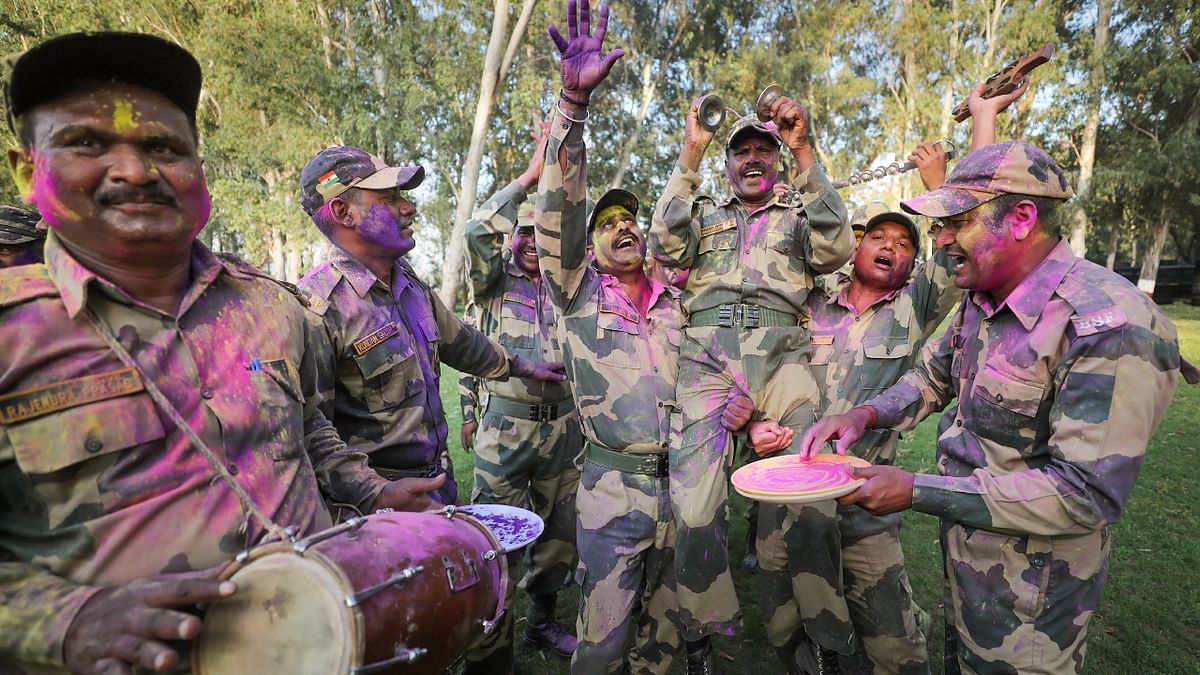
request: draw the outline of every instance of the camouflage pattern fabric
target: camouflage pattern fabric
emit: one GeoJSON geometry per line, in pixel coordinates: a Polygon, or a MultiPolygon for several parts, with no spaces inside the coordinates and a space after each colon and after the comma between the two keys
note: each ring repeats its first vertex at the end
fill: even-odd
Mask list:
{"type": "MultiPolygon", "coordinates": [[[[530,404],[570,403],[570,391],[567,382],[544,382],[521,377],[500,381],[473,379],[482,413],[474,445],[475,480],[470,502],[506,504],[534,510],[546,524],[542,536],[524,552],[528,563],[520,587],[535,595],[552,595],[568,584],[576,561],[575,534],[575,497],[580,473],[575,462],[583,446],[577,413],[572,410],[555,419],[539,421],[505,415],[487,407],[492,397],[530,404]]],[[[521,183],[513,181],[478,208],[465,228],[471,293],[478,323],[483,333],[512,352],[533,361],[561,361],[554,307],[539,276],[530,278],[511,259],[504,238],[513,228],[526,195],[521,183]]],[[[504,625],[466,656],[468,661],[478,661],[502,649],[511,650],[512,627],[504,625]]],[[[510,580],[516,584],[516,565],[511,565],[510,580]]],[[[515,621],[510,612],[505,614],[503,625],[515,621]]],[[[472,385],[460,382],[460,390],[472,385]]],[[[507,594],[510,605],[515,593],[507,594]]]]}
{"type": "MultiPolygon", "coordinates": [[[[323,398],[322,409],[351,449],[367,454],[372,466],[396,470],[442,470],[447,452],[447,426],[439,391],[441,360],[459,370],[490,378],[507,378],[511,356],[480,332],[462,323],[413,273],[406,261],[396,260],[391,281],[378,280],[371,271],[345,251],[333,245],[328,259],[301,279],[299,287],[312,296],[311,320],[320,326],[326,352],[319,361],[318,379],[323,398]]],[[[445,504],[457,502],[457,486],[451,477],[436,496],[445,504]]]]}
{"type": "Polygon", "coordinates": [[[100,318],[201,437],[225,457],[229,471],[277,524],[307,533],[330,526],[317,484],[338,499],[368,510],[386,482],[367,468],[365,455],[348,451],[318,407],[314,340],[301,305],[290,291],[250,266],[217,258],[199,242],[192,246],[192,280],[175,317],[134,302],[121,290],[80,265],[51,232],[46,243],[47,263],[0,270],[0,343],[9,346],[0,351],[0,672],[62,672],[62,641],[74,615],[97,589],[155,575],[211,568],[258,542],[265,533],[187,439],[151,401],[137,372],[126,369],[82,314],[88,308],[100,318]]]}
{"type": "MultiPolygon", "coordinates": [[[[741,615],[728,564],[727,473],[735,452],[731,434],[719,424],[723,403],[734,386],[747,392],[759,414],[796,429],[796,444],[812,421],[819,391],[807,364],[811,349],[808,332],[804,327],[732,328],[688,327],[681,350],[678,401],[682,438],[671,453],[671,492],[678,527],[677,582],[686,639],[693,640],[713,632],[732,634],[741,615]]],[[[801,195],[795,205],[784,195],[751,214],[733,197],[719,205],[695,194],[701,180],[698,174],[678,165],[655,208],[648,243],[656,259],[666,265],[692,268],[682,302],[689,315],[727,303],[749,303],[801,317],[814,274],[834,271],[847,260],[854,244],[844,205],[818,165],[803,173],[792,183],[801,195]]],[[[838,571],[827,565],[821,574],[834,579],[838,571]]],[[[834,597],[841,585],[830,585],[834,597]]]]}
{"type": "Polygon", "coordinates": [[[879,414],[877,425],[905,431],[958,398],[939,423],[938,474],[916,476],[912,508],[944,519],[948,609],[959,645],[958,662],[963,672],[1081,673],[1088,624],[1103,589],[1109,549],[1108,526],[1117,520],[1132,490],[1150,437],[1164,414],[1178,380],[1180,360],[1175,328],[1158,307],[1128,282],[1101,267],[1074,257],[1066,243],[1061,241],[1043,261],[998,307],[985,294],[967,293],[945,336],[925,348],[917,365],[894,386],[868,402],[879,414]]]}
{"type": "MultiPolygon", "coordinates": [[[[666,452],[671,437],[683,313],[678,290],[652,280],[652,295],[646,315],[642,315],[616,279],[589,266],[586,255],[586,154],[582,137],[583,125],[567,121],[557,110],[552,114],[550,136],[536,200],[536,233],[542,274],[560,316],[560,330],[567,371],[578,407],[584,435],[589,442],[614,451],[635,454],[666,452]],[[565,164],[560,162],[560,149],[565,147],[565,164]]],[[[675,595],[673,556],[675,536],[665,479],[610,470],[586,461],[577,501],[580,565],[577,572],[583,591],[577,630],[579,642],[571,665],[574,673],[618,673],[624,663],[635,673],[666,673],[681,645],[675,595]],[[634,650],[627,661],[623,652],[629,630],[635,631],[634,650]],[[636,594],[643,593],[642,615],[630,616],[636,594]]]]}

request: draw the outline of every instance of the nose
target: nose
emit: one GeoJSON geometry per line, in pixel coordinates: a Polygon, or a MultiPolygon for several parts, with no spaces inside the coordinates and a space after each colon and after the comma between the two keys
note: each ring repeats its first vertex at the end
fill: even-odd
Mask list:
{"type": "Polygon", "coordinates": [[[938,230],[935,240],[935,244],[940,248],[946,248],[955,242],[956,238],[950,227],[943,227],[938,230]]]}
{"type": "Polygon", "coordinates": [[[407,198],[401,198],[399,201],[399,205],[398,209],[400,214],[404,216],[414,216],[417,211],[415,204],[407,198]]]}
{"type": "Polygon", "coordinates": [[[113,181],[139,185],[145,185],[159,181],[161,178],[156,167],[140,149],[131,144],[117,143],[109,149],[110,165],[108,176],[113,181]]]}

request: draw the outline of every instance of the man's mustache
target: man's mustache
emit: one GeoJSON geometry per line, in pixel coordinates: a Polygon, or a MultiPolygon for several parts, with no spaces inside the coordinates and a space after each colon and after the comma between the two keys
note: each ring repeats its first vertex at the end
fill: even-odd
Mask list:
{"type": "Polygon", "coordinates": [[[154,183],[146,186],[128,186],[109,189],[97,192],[95,199],[98,204],[105,207],[123,203],[156,203],[171,206],[177,206],[178,202],[172,191],[166,186],[161,183],[154,183]]]}

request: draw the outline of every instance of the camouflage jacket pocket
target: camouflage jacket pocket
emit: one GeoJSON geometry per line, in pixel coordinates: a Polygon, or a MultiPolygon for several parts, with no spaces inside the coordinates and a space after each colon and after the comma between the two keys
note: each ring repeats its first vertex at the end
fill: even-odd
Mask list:
{"type": "Polygon", "coordinates": [[[516,293],[504,293],[502,300],[499,325],[496,337],[498,342],[504,346],[519,349],[533,349],[536,345],[536,333],[538,329],[536,302],[532,299],[516,293]]]}
{"type": "Polygon", "coordinates": [[[736,250],[738,233],[736,229],[728,229],[706,236],[702,236],[699,242],[697,257],[693,266],[693,273],[699,276],[708,275],[723,275],[731,269],[737,257],[736,250]]]}
{"type": "Polygon", "coordinates": [[[377,412],[395,407],[401,403],[405,396],[406,372],[410,367],[414,369],[418,368],[412,357],[414,352],[410,344],[406,350],[399,351],[385,344],[353,358],[362,378],[362,398],[366,405],[368,412],[377,412]]]}
{"type": "Polygon", "coordinates": [[[831,334],[823,334],[813,333],[810,339],[813,349],[810,359],[810,365],[817,366],[825,366],[829,364],[836,351],[835,336],[831,334]]]}
{"type": "Polygon", "coordinates": [[[153,402],[148,395],[142,393],[89,404],[57,412],[9,427],[6,432],[12,443],[18,464],[25,473],[34,476],[52,473],[124,450],[164,439],[165,433],[153,402]]]}
{"type": "Polygon", "coordinates": [[[765,266],[767,274],[770,278],[781,281],[796,283],[802,287],[811,286],[806,277],[806,268],[802,245],[796,241],[791,233],[772,230],[766,233],[765,266]]]}
{"type": "Polygon", "coordinates": [[[639,367],[638,360],[637,341],[639,337],[638,318],[619,306],[602,304],[597,317],[597,359],[604,364],[624,368],[635,368],[639,367]]]}
{"type": "Polygon", "coordinates": [[[990,366],[985,366],[977,375],[974,381],[968,418],[972,431],[983,437],[1017,450],[1024,452],[1031,447],[1036,429],[1036,416],[1045,393],[1045,385],[1023,380],[990,366]]]}
{"type": "Polygon", "coordinates": [[[303,439],[303,405],[304,399],[297,370],[286,358],[262,361],[260,370],[251,372],[252,383],[259,398],[265,442],[260,449],[274,459],[283,459],[298,456],[302,450],[302,444],[293,439],[303,439]]]}

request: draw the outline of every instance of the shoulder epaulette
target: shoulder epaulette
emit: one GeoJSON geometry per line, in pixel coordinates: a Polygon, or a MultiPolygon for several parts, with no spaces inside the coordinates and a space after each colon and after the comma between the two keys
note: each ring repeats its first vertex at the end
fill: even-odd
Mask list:
{"type": "Polygon", "coordinates": [[[286,290],[305,308],[312,309],[310,296],[294,284],[275,278],[263,270],[245,261],[235,254],[224,252],[214,253],[224,263],[241,273],[273,282],[286,290]]]}
{"type": "Polygon", "coordinates": [[[55,297],[59,295],[58,289],[51,279],[45,264],[38,264],[24,265],[0,270],[0,309],[24,303],[41,297],[55,297]]]}
{"type": "Polygon", "coordinates": [[[1084,259],[1077,259],[1066,276],[1056,290],[1056,294],[1068,303],[1076,312],[1071,319],[1077,335],[1081,337],[1106,331],[1124,325],[1128,320],[1127,315],[1113,295],[1112,290],[1121,291],[1120,285],[1129,285],[1126,280],[1084,259]]]}

